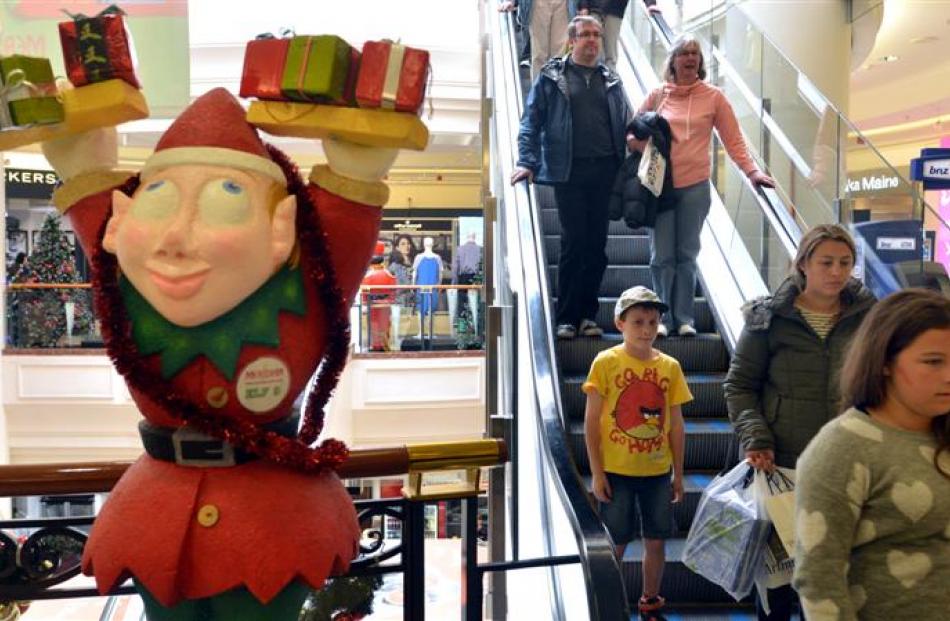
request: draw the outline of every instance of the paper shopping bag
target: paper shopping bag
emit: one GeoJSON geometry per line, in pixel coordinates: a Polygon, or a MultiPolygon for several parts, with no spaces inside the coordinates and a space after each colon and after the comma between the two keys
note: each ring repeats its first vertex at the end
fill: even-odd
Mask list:
{"type": "Polygon", "coordinates": [[[638,176],[643,187],[647,188],[654,196],[659,197],[662,191],[666,169],[666,160],[655,146],[651,137],[647,142],[643,152],[638,170],[638,176]]]}

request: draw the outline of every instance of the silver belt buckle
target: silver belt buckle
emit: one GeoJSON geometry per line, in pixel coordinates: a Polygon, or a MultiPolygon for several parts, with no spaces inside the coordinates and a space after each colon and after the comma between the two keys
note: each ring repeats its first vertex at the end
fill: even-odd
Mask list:
{"type": "Polygon", "coordinates": [[[234,448],[231,444],[213,437],[187,426],[183,426],[177,429],[171,436],[175,457],[175,462],[180,465],[198,467],[228,467],[236,465],[234,448]],[[188,448],[190,453],[196,450],[202,453],[202,457],[186,457],[184,448],[188,448]]]}

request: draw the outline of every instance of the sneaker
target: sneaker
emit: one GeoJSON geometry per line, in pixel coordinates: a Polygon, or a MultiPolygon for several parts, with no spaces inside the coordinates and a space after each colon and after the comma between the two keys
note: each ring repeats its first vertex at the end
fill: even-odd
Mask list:
{"type": "Polygon", "coordinates": [[[660,621],[666,618],[660,613],[666,602],[663,597],[658,595],[648,598],[641,596],[638,602],[638,607],[641,621],[660,621]]]}
{"type": "Polygon", "coordinates": [[[667,337],[668,335],[668,328],[664,323],[663,325],[662,323],[658,325],[657,336],[660,337],[667,337]]]}
{"type": "Polygon", "coordinates": [[[603,330],[593,321],[589,319],[583,319],[580,324],[578,332],[581,336],[592,337],[599,337],[603,336],[603,330]]]}
{"type": "Polygon", "coordinates": [[[678,331],[678,335],[682,337],[696,337],[697,333],[696,329],[692,325],[684,324],[679,327],[678,331]]]}
{"type": "Polygon", "coordinates": [[[556,329],[556,335],[558,339],[573,339],[577,333],[576,329],[573,325],[569,324],[559,324],[556,329]]]}
{"type": "Polygon", "coordinates": [[[523,60],[521,60],[519,64],[520,67],[529,68],[531,67],[531,61],[527,59],[523,60]]]}

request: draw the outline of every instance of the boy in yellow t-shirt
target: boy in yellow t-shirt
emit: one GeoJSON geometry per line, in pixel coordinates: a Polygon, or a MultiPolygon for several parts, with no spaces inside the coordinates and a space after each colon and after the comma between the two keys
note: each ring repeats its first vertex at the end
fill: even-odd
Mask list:
{"type": "Polygon", "coordinates": [[[593,480],[593,493],[600,503],[601,516],[615,544],[618,558],[635,535],[634,526],[638,514],[644,543],[643,592],[638,605],[643,619],[660,619],[659,611],[665,603],[658,593],[665,561],[664,541],[672,535],[672,504],[682,501],[685,434],[681,405],[693,399],[678,362],[673,358],[653,348],[661,315],[669,309],[652,290],[637,286],[623,292],[616,303],[614,314],[616,327],[623,334],[623,343],[598,353],[582,388],[587,396],[585,414],[585,437],[593,480]]]}

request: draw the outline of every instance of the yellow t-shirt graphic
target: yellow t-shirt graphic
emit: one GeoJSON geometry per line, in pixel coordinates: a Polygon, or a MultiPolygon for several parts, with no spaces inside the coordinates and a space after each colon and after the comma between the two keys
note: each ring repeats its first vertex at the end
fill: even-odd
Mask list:
{"type": "Polygon", "coordinates": [[[595,359],[583,388],[585,392],[596,391],[605,399],[600,419],[601,447],[605,472],[636,476],[652,476],[666,473],[672,468],[672,455],[669,442],[670,422],[670,408],[691,401],[692,397],[679,364],[676,360],[662,353],[651,361],[642,361],[627,354],[622,344],[600,352],[595,359]]]}

